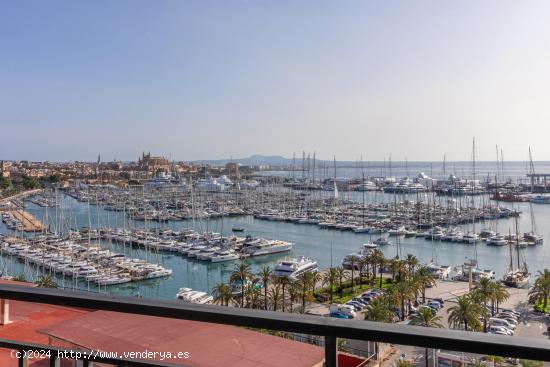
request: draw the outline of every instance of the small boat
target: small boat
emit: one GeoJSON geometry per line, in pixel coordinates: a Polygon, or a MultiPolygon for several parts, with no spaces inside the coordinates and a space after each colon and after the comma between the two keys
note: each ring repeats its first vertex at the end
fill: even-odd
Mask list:
{"type": "Polygon", "coordinates": [[[388,239],[384,237],[381,237],[372,242],[374,243],[373,244],[382,246],[387,245],[391,245],[391,243],[388,239]]]}
{"type": "Polygon", "coordinates": [[[246,230],[242,227],[233,227],[232,230],[234,232],[243,232],[246,230]]]}

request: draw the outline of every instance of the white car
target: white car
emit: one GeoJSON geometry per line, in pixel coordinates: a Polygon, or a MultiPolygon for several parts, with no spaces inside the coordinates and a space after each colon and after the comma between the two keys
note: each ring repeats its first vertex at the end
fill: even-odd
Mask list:
{"type": "Polygon", "coordinates": [[[514,333],[514,331],[502,326],[491,326],[488,328],[488,332],[490,333],[507,335],[512,336],[514,333]]]}
{"type": "Polygon", "coordinates": [[[490,317],[489,322],[491,326],[503,326],[509,329],[513,330],[517,327],[516,326],[504,319],[498,318],[491,318],[490,317]]]}

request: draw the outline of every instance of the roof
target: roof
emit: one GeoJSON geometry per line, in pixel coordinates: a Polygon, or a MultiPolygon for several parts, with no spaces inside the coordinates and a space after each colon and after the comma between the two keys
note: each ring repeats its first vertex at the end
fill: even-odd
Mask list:
{"type": "Polygon", "coordinates": [[[152,351],[176,353],[181,352],[189,352],[189,359],[167,359],[163,361],[199,367],[208,367],[221,366],[232,367],[265,366],[274,367],[278,366],[309,367],[321,365],[324,357],[324,350],[319,347],[265,334],[244,328],[225,325],[112,312],[108,311],[96,311],[44,328],[40,332],[64,342],[88,349],[116,352],[135,352],[152,351]]]}

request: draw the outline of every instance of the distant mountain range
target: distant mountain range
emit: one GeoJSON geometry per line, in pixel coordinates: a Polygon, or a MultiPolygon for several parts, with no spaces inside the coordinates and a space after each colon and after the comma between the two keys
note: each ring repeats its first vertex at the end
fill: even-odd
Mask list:
{"type": "Polygon", "coordinates": [[[288,165],[292,164],[292,159],[288,159],[281,156],[271,156],[257,155],[253,155],[247,158],[231,159],[205,160],[192,161],[195,163],[204,164],[208,164],[216,166],[220,165],[224,165],[231,162],[238,163],[242,165],[247,165],[254,166],[259,165],[282,166],[288,165]]]}

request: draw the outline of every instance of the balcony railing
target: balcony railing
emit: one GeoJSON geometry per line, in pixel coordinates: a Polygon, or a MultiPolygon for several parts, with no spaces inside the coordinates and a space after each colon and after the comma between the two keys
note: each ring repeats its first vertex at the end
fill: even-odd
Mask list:
{"type": "MultiPolygon", "coordinates": [[[[32,288],[10,285],[0,285],[0,298],[5,299],[135,314],[257,328],[319,335],[325,337],[325,363],[327,367],[337,367],[337,338],[342,338],[389,343],[480,354],[545,361],[550,362],[550,343],[544,340],[521,337],[513,337],[461,331],[362,321],[357,321],[306,315],[210,305],[198,305],[189,303],[114,296],[109,295],[40,288],[32,288]]],[[[64,350],[49,346],[38,346],[16,341],[0,340],[0,347],[18,350],[35,350],[46,349],[56,353],[64,350]]],[[[158,362],[114,359],[102,361],[98,359],[93,362],[103,362],[123,366],[171,366],[158,362]]]]}

